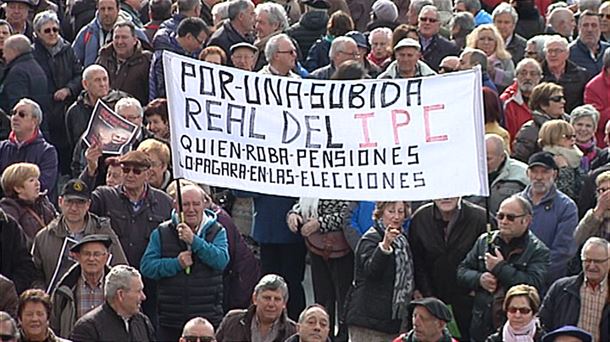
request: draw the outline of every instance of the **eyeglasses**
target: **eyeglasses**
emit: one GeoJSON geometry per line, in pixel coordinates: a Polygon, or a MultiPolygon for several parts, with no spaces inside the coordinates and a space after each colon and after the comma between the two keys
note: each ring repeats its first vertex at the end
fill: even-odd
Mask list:
{"type": "Polygon", "coordinates": [[[517,73],[517,76],[522,76],[539,77],[542,75],[539,72],[535,71],[521,71],[517,73]]]}
{"type": "Polygon", "coordinates": [[[422,17],[420,18],[419,19],[420,22],[424,22],[435,23],[439,21],[439,20],[435,18],[422,17]]]}
{"type": "Polygon", "coordinates": [[[563,95],[557,95],[559,96],[555,96],[549,97],[549,101],[556,102],[560,102],[566,99],[565,98],[563,95]]]}
{"type": "Polygon", "coordinates": [[[15,336],[6,334],[2,334],[1,336],[0,334],[0,341],[11,341],[15,339],[15,336]]]}
{"type": "Polygon", "coordinates": [[[600,259],[594,259],[586,258],[582,258],[581,261],[585,264],[593,264],[600,265],[608,261],[610,258],[600,259]]]}
{"type": "Polygon", "coordinates": [[[183,336],[183,339],[187,341],[188,342],[212,342],[216,341],[215,337],[211,336],[183,336]]]}
{"type": "Polygon", "coordinates": [[[21,118],[25,118],[30,115],[24,111],[20,111],[12,109],[10,113],[12,115],[17,115],[21,118]]]}
{"type": "Polygon", "coordinates": [[[546,53],[549,54],[557,54],[562,53],[568,51],[565,49],[558,48],[556,49],[550,49],[546,50],[546,53]]]}
{"type": "Polygon", "coordinates": [[[205,39],[200,40],[198,36],[191,34],[196,41],[197,41],[199,45],[203,45],[203,44],[205,40],[205,39]]]}
{"type": "Polygon", "coordinates": [[[562,136],[566,139],[574,139],[576,138],[576,134],[565,134],[562,136]]]}
{"type": "Polygon", "coordinates": [[[69,199],[65,199],[63,203],[67,206],[82,206],[86,204],[87,202],[87,200],[81,199],[76,199],[73,198],[69,199]]]}
{"type": "Polygon", "coordinates": [[[48,34],[52,33],[50,32],[57,33],[59,32],[59,28],[55,27],[51,27],[53,28],[47,28],[43,30],[43,33],[48,34]]]}
{"type": "Polygon", "coordinates": [[[108,253],[104,252],[81,252],[80,255],[87,259],[93,257],[94,259],[98,259],[106,255],[108,253]]]}
{"type": "Polygon", "coordinates": [[[294,50],[291,50],[277,51],[277,53],[283,54],[285,53],[293,55],[296,55],[297,53],[297,51],[293,49],[294,50]]]}
{"type": "Polygon", "coordinates": [[[133,174],[137,176],[139,175],[147,169],[141,168],[132,167],[126,166],[121,166],[123,173],[127,174],[131,172],[133,172],[133,174]]]}
{"type": "Polygon", "coordinates": [[[513,222],[518,218],[526,216],[527,214],[516,215],[514,214],[507,214],[500,212],[499,211],[496,215],[496,219],[499,221],[503,220],[505,217],[508,221],[513,222]]]}
{"type": "Polygon", "coordinates": [[[533,311],[529,308],[525,307],[518,308],[516,307],[509,307],[507,311],[509,313],[514,314],[518,312],[523,315],[526,315],[532,312],[533,311]]]}
{"type": "Polygon", "coordinates": [[[341,50],[337,52],[350,56],[354,58],[360,58],[361,54],[357,52],[353,52],[353,53],[342,51],[341,50]]]}
{"type": "Polygon", "coordinates": [[[610,14],[600,14],[599,16],[602,18],[604,18],[608,20],[610,20],[610,14]]]}
{"type": "Polygon", "coordinates": [[[610,190],[610,188],[600,188],[596,189],[596,192],[599,194],[601,194],[609,190],[610,190]]]}

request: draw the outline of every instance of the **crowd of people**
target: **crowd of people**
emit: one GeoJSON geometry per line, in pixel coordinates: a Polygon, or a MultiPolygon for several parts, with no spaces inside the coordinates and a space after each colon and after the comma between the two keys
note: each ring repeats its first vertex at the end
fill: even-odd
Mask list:
{"type": "Polygon", "coordinates": [[[610,341],[610,1],[490,0],[232,0],[3,0],[0,9],[0,84],[0,341],[252,341],[256,342],[365,341],[506,341],[610,341]],[[283,77],[341,81],[425,77],[475,68],[481,68],[489,197],[469,196],[422,201],[367,202],[276,196],[173,180],[163,50],[241,70],[283,77]],[[137,128],[120,155],[106,154],[100,143],[88,142],[83,136],[99,101],[137,128]],[[303,277],[309,263],[315,304],[307,305],[303,277]]]}

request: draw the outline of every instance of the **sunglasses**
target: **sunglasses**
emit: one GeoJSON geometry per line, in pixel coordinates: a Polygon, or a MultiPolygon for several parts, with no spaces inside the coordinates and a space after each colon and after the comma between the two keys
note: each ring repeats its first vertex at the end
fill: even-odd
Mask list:
{"type": "Polygon", "coordinates": [[[43,33],[48,34],[52,32],[54,33],[58,33],[59,32],[59,28],[55,27],[51,27],[53,28],[47,28],[43,30],[43,33]]]}
{"type": "Polygon", "coordinates": [[[423,18],[419,18],[419,19],[420,22],[424,22],[435,23],[439,21],[439,20],[434,18],[422,17],[423,18]]]}
{"type": "Polygon", "coordinates": [[[133,167],[125,166],[121,166],[123,173],[127,174],[131,172],[133,172],[133,174],[137,176],[141,174],[147,169],[133,167]]]}
{"type": "Polygon", "coordinates": [[[526,216],[527,214],[516,215],[514,214],[507,214],[500,212],[499,211],[496,215],[496,219],[499,221],[503,220],[505,217],[508,221],[513,222],[518,218],[526,216]]]}
{"type": "Polygon", "coordinates": [[[563,137],[567,139],[574,139],[576,138],[576,134],[564,134],[563,137]]]}
{"type": "Polygon", "coordinates": [[[211,336],[183,336],[183,339],[187,341],[188,342],[212,342],[216,341],[215,337],[211,336]]]}
{"type": "Polygon", "coordinates": [[[13,110],[10,111],[11,116],[12,115],[17,115],[21,118],[26,118],[29,114],[23,111],[18,111],[13,109],[13,110]]]}
{"type": "Polygon", "coordinates": [[[559,102],[566,99],[565,98],[565,97],[561,95],[557,95],[559,96],[553,96],[549,98],[549,100],[555,102],[559,102]]]}
{"type": "Polygon", "coordinates": [[[610,14],[600,14],[600,17],[603,18],[610,20],[610,14]]]}
{"type": "Polygon", "coordinates": [[[518,312],[522,314],[522,315],[526,315],[532,312],[533,311],[529,308],[523,307],[519,308],[513,307],[509,307],[507,311],[509,313],[514,314],[518,312]]]}

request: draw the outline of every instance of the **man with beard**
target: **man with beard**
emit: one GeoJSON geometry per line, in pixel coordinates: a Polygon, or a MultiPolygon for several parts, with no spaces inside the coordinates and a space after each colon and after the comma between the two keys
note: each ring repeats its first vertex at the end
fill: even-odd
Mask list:
{"type": "Polygon", "coordinates": [[[533,216],[530,229],[550,250],[550,263],[546,279],[547,286],[557,279],[566,275],[568,263],[577,250],[573,238],[573,233],[578,223],[578,214],[576,204],[567,195],[556,189],[555,182],[558,172],[558,167],[551,153],[547,152],[539,152],[534,154],[529,158],[527,174],[530,180],[530,185],[520,194],[529,201],[533,208],[533,216]]]}
{"type": "Polygon", "coordinates": [[[542,77],[542,69],[539,63],[535,60],[531,58],[525,58],[518,63],[516,69],[516,81],[503,92],[500,97],[504,104],[504,109],[505,125],[511,139],[511,145],[514,138],[517,134],[522,125],[532,119],[532,115],[531,110],[528,106],[529,98],[534,87],[538,85],[542,77]]]}

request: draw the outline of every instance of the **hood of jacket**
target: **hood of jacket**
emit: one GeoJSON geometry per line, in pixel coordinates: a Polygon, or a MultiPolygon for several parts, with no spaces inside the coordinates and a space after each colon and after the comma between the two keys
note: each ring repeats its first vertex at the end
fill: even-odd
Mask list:
{"type": "Polygon", "coordinates": [[[325,31],[329,18],[329,17],[326,11],[311,11],[313,12],[308,12],[302,15],[299,22],[301,26],[310,30],[315,31],[325,31]]]}

